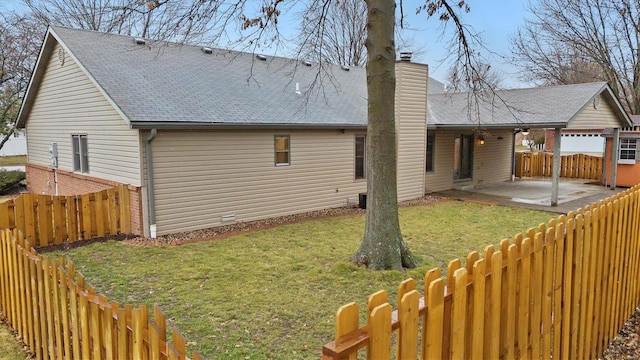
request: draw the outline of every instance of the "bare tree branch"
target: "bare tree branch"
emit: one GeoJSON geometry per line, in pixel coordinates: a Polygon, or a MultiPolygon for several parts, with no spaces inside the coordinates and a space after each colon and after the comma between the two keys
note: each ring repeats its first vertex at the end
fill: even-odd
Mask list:
{"type": "Polygon", "coordinates": [[[543,84],[564,84],[594,81],[607,81],[627,110],[634,114],[640,114],[640,1],[616,0],[541,0],[528,6],[532,16],[518,32],[512,40],[515,50],[514,64],[521,68],[524,79],[537,81],[543,84]]]}

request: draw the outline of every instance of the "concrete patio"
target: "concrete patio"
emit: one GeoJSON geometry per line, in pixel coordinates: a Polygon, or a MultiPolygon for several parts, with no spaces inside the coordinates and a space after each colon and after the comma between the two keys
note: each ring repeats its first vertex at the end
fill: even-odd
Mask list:
{"type": "Polygon", "coordinates": [[[499,205],[516,206],[565,214],[614,195],[626,189],[620,188],[612,190],[604,186],[590,183],[594,180],[568,179],[560,179],[559,188],[558,205],[554,207],[550,206],[551,200],[551,178],[526,178],[483,186],[467,190],[450,190],[437,193],[437,194],[459,200],[499,205]]]}

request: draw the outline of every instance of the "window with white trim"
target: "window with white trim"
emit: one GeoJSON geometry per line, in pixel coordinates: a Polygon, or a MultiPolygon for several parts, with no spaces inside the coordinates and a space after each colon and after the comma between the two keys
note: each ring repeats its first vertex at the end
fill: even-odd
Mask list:
{"type": "Polygon", "coordinates": [[[354,171],[355,175],[354,176],[356,180],[366,178],[366,135],[355,135],[355,147],[354,152],[355,156],[354,161],[354,171]]]}
{"type": "Polygon", "coordinates": [[[89,173],[89,162],[88,153],[87,134],[82,135],[78,134],[76,135],[72,135],[73,162],[73,168],[74,172],[89,173]]]}
{"type": "Polygon", "coordinates": [[[620,139],[619,160],[636,161],[637,145],[637,139],[620,139]]]}
{"type": "Polygon", "coordinates": [[[290,135],[275,135],[274,138],[275,163],[276,166],[281,166],[290,165],[290,135]]]}

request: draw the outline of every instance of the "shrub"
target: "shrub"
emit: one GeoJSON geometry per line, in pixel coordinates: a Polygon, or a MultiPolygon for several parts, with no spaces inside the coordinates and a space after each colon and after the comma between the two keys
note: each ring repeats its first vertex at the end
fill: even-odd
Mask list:
{"type": "Polygon", "coordinates": [[[5,191],[22,181],[27,177],[24,171],[16,170],[6,171],[8,170],[0,170],[0,193],[5,191]]]}

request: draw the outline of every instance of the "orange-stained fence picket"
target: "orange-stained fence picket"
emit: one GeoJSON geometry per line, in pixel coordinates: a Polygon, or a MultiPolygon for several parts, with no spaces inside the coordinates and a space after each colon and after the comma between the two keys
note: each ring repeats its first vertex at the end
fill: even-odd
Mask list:
{"type": "MultiPolygon", "coordinates": [[[[147,306],[122,305],[109,301],[103,296],[97,295],[95,291],[75,269],[73,263],[67,259],[50,259],[39,255],[18,230],[2,230],[0,237],[0,308],[3,317],[19,335],[36,359],[186,359],[186,341],[175,329],[171,331],[171,343],[167,339],[167,320],[158,306],[154,306],[152,319],[147,306]]],[[[199,354],[193,352],[192,359],[203,359],[199,354]]]]}
{"type": "Polygon", "coordinates": [[[0,204],[0,229],[19,229],[35,248],[72,242],[121,233],[126,234],[131,232],[130,208],[129,191],[127,185],[120,186],[94,193],[71,196],[56,196],[37,194],[23,194],[16,198],[0,204]]]}
{"type": "Polygon", "coordinates": [[[513,238],[503,240],[498,249],[488,245],[482,258],[478,252],[468,254],[465,267],[459,259],[449,263],[446,279],[441,278],[440,269],[434,269],[425,274],[423,296],[418,292],[414,279],[403,281],[398,290],[397,310],[393,310],[384,291],[369,296],[366,325],[359,325],[359,305],[352,303],[343,306],[337,311],[335,340],[325,345],[322,352],[323,359],[355,359],[359,349],[366,349],[368,359],[389,359],[393,348],[397,359],[518,359],[523,358],[592,359],[600,356],[640,302],[640,185],[615,196],[550,221],[513,238]]]}
{"type": "MultiPolygon", "coordinates": [[[[586,179],[601,180],[603,173],[603,158],[584,154],[574,154],[572,155],[565,155],[561,156],[560,177],[586,179]]],[[[551,177],[553,170],[553,154],[544,152],[517,152],[515,155],[515,177],[532,177],[536,176],[551,177]]]]}

